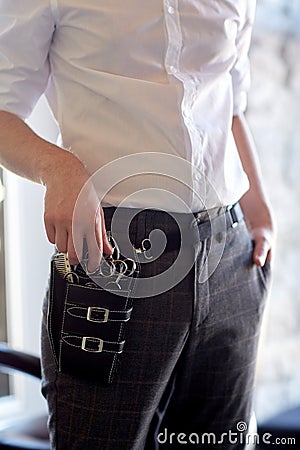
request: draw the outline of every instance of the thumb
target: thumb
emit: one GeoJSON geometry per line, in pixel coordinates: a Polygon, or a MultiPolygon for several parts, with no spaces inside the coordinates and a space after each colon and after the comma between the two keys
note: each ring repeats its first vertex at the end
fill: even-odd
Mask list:
{"type": "Polygon", "coordinates": [[[101,222],[102,234],[103,252],[103,253],[108,255],[113,253],[113,249],[108,239],[106,230],[105,221],[103,210],[101,206],[100,207],[101,222]]]}
{"type": "Polygon", "coordinates": [[[266,238],[262,236],[261,237],[257,237],[254,241],[253,258],[253,262],[259,266],[263,267],[267,259],[269,251],[270,251],[270,245],[266,238]]]}

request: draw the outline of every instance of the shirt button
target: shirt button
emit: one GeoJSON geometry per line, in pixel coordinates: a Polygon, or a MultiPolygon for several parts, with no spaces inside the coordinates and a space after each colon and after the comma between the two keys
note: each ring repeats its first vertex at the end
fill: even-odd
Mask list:
{"type": "Polygon", "coordinates": [[[173,74],[174,74],[178,71],[176,69],[172,64],[169,68],[170,72],[173,74]]]}
{"type": "Polygon", "coordinates": [[[174,14],[175,10],[174,11],[174,7],[170,6],[168,8],[168,13],[170,14],[174,14]]]}

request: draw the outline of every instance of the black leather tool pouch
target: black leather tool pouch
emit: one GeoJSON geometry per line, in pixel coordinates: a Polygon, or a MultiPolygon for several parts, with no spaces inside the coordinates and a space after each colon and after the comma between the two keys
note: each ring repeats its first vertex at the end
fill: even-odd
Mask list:
{"type": "Polygon", "coordinates": [[[57,264],[57,259],[61,254],[57,254],[51,262],[51,270],[48,312],[48,331],[58,371],[66,374],[95,379],[107,383],[112,383],[116,374],[125,343],[126,337],[126,327],[131,315],[133,301],[130,295],[133,289],[136,272],[131,277],[124,277],[124,282],[115,282],[114,275],[110,278],[106,276],[104,281],[108,288],[101,287],[86,275],[82,268],[64,274],[57,264]]]}

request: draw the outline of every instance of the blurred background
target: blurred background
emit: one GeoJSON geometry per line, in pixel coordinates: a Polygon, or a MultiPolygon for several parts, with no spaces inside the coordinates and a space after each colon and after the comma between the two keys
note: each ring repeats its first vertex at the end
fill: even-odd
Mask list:
{"type": "Polygon", "coordinates": [[[258,5],[251,51],[252,77],[252,88],[250,93],[247,116],[256,141],[267,188],[275,214],[278,230],[277,245],[274,263],[273,283],[266,314],[262,339],[258,370],[255,408],[258,420],[262,420],[280,411],[295,406],[300,406],[300,225],[300,130],[299,122],[300,116],[300,0],[258,0],[258,5]]]}
{"type": "MultiPolygon", "coordinates": [[[[258,0],[257,14],[251,50],[252,74],[252,86],[247,114],[257,145],[267,188],[274,210],[278,228],[278,239],[273,271],[273,283],[263,328],[258,369],[255,408],[257,419],[261,421],[279,412],[300,404],[300,249],[300,216],[299,211],[300,189],[300,128],[299,124],[300,110],[300,0],[258,0]]],[[[49,260],[52,250],[45,237],[42,218],[43,188],[8,173],[3,173],[5,192],[0,188],[0,197],[4,199],[0,206],[0,340],[7,340],[16,348],[39,354],[39,333],[42,302],[47,282],[49,260]]],[[[0,375],[0,421],[9,414],[36,413],[46,408],[43,400],[37,393],[39,387],[36,381],[19,378],[8,379],[6,375],[0,375]]],[[[46,139],[56,141],[57,131],[43,98],[41,99],[29,122],[46,139]]]]}

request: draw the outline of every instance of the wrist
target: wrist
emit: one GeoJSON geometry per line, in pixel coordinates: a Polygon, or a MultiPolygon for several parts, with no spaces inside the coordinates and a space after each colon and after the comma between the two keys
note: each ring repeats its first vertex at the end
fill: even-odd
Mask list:
{"type": "Polygon", "coordinates": [[[259,228],[265,228],[273,232],[275,228],[274,215],[270,203],[265,195],[252,195],[252,193],[248,191],[240,200],[240,204],[244,213],[247,224],[250,229],[259,228]]]}
{"type": "Polygon", "coordinates": [[[44,149],[43,156],[37,163],[36,171],[39,175],[40,183],[47,187],[56,182],[58,178],[65,177],[69,179],[76,177],[84,182],[90,177],[83,164],[74,154],[55,145],[50,144],[44,149]]]}

